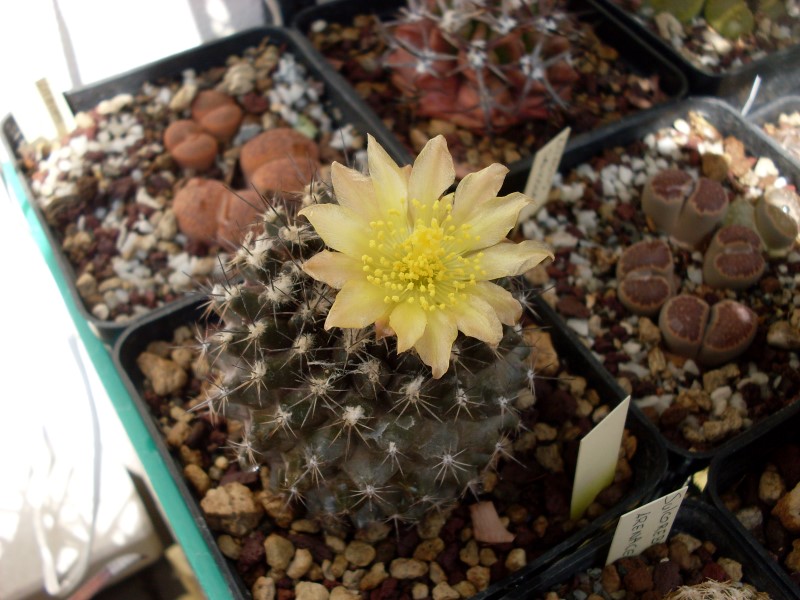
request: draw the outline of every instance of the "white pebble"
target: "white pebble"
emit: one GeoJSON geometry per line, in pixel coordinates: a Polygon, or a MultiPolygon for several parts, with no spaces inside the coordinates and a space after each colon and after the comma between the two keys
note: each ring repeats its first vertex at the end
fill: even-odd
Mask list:
{"type": "Polygon", "coordinates": [[[588,320],[582,319],[571,318],[566,321],[567,326],[569,327],[579,335],[583,337],[588,337],[589,333],[588,320]]]}

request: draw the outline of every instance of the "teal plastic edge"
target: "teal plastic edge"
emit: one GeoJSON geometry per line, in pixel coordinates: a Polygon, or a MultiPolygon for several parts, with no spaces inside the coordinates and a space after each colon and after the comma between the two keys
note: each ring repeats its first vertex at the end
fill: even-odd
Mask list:
{"type": "Polygon", "coordinates": [[[193,569],[198,581],[208,598],[215,600],[234,599],[233,595],[223,578],[212,555],[204,550],[207,546],[190,512],[157,449],[155,444],[122,381],[114,365],[108,349],[96,336],[77,309],[40,223],[27,198],[15,168],[9,162],[2,162],[2,175],[9,193],[18,201],[32,236],[42,255],[56,283],[82,342],[148,476],[169,523],[170,527],[193,569]]]}

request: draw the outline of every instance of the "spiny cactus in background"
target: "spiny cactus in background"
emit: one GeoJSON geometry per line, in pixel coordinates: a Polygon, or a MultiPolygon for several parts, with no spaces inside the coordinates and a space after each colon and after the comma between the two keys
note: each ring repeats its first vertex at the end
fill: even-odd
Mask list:
{"type": "Polygon", "coordinates": [[[416,520],[429,510],[448,504],[468,489],[480,490],[482,475],[510,451],[509,433],[520,425],[514,402],[520,390],[532,384],[524,331],[517,325],[523,309],[510,292],[488,280],[517,276],[551,254],[534,242],[511,243],[506,236],[529,199],[521,194],[496,198],[507,170],[497,164],[464,178],[454,193],[444,194],[454,181],[453,164],[442,136],[428,142],[412,168],[399,168],[371,137],[367,151],[371,178],[334,162],[331,175],[338,205],[318,182],[302,202],[274,202],[265,213],[262,233],[251,232],[230,263],[236,278],[212,291],[208,305],[221,316],[220,326],[210,331],[203,344],[220,372],[208,397],[208,406],[241,423],[243,439],[237,445],[243,465],[268,464],[272,489],[304,504],[310,516],[325,521],[348,515],[358,527],[374,520],[416,520]]]}
{"type": "Polygon", "coordinates": [[[409,0],[408,5],[385,30],[391,50],[384,60],[392,71],[391,80],[415,105],[419,116],[446,119],[467,128],[482,132],[499,131],[528,120],[547,119],[554,105],[563,105],[569,100],[570,86],[579,77],[570,64],[570,44],[567,38],[556,33],[558,18],[554,0],[505,0],[501,2],[485,2],[481,0],[409,0]]]}

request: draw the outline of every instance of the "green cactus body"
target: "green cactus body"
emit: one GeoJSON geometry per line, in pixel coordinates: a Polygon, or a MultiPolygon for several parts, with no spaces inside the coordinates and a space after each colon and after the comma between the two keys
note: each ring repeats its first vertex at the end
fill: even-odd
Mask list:
{"type": "Polygon", "coordinates": [[[326,332],[323,322],[336,292],[305,274],[298,266],[322,245],[308,225],[295,222],[291,203],[272,212],[263,235],[250,235],[230,263],[238,282],[214,289],[208,304],[222,317],[219,326],[208,334],[207,343],[221,371],[212,404],[222,413],[243,423],[240,463],[255,468],[254,462],[269,466],[272,489],[304,504],[310,516],[324,521],[349,516],[357,527],[374,520],[416,521],[430,509],[445,506],[468,489],[480,490],[482,474],[507,452],[508,436],[520,423],[513,404],[518,391],[527,384],[527,349],[518,328],[506,328],[503,340],[496,349],[470,338],[459,338],[453,349],[452,368],[440,379],[431,378],[430,369],[411,353],[396,354],[394,338],[377,339],[371,330],[334,329],[326,332]]]}
{"type": "Polygon", "coordinates": [[[451,120],[459,126],[482,132],[506,129],[520,122],[547,119],[554,105],[564,105],[569,98],[570,87],[579,77],[570,64],[570,44],[567,38],[555,33],[560,15],[553,8],[553,2],[526,0],[519,2],[480,2],[476,0],[424,0],[411,3],[385,31],[390,50],[384,62],[390,68],[392,81],[416,106],[416,112],[421,116],[451,120]]]}

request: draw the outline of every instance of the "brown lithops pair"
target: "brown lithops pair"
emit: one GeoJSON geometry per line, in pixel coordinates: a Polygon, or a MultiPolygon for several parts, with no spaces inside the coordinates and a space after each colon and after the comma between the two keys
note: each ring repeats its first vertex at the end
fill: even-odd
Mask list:
{"type": "Polygon", "coordinates": [[[691,175],[680,169],[666,169],[652,176],[643,189],[641,201],[643,210],[658,230],[670,235],[677,244],[691,248],[695,248],[714,230],[724,217],[729,204],[728,194],[719,182],[703,177],[695,182],[691,175]]]}
{"type": "Polygon", "coordinates": [[[714,236],[704,256],[703,273],[704,282],[711,287],[738,290],[745,289],[757,282],[761,278],[766,266],[766,262],[762,254],[762,246],[760,236],[753,230],[743,225],[733,224],[719,229],[714,236]]]}
{"type": "Polygon", "coordinates": [[[239,158],[242,171],[247,182],[260,192],[270,191],[293,192],[302,191],[319,169],[319,150],[316,142],[292,128],[282,127],[265,131],[244,144],[239,158]]]}
{"type": "Polygon", "coordinates": [[[729,299],[723,300],[710,307],[703,299],[689,294],[681,294],[671,298],[664,304],[659,317],[659,326],[665,343],[669,349],[679,355],[694,359],[701,364],[709,366],[717,366],[731,360],[746,350],[754,339],[758,324],[757,316],[752,310],[740,303],[729,299]]]}
{"type": "Polygon", "coordinates": [[[231,190],[219,181],[194,176],[176,193],[173,203],[173,208],[180,231],[191,240],[210,244],[219,243],[233,247],[238,246],[242,239],[246,230],[264,210],[264,205],[259,195],[254,190],[231,190]]]}
{"type": "Polygon", "coordinates": [[[620,301],[629,311],[637,315],[652,316],[658,313],[666,300],[675,294],[677,283],[674,273],[673,257],[669,245],[662,239],[640,241],[627,248],[622,254],[617,264],[617,277],[618,283],[617,294],[620,301]]]}
{"type": "Polygon", "coordinates": [[[212,90],[206,90],[198,93],[191,105],[192,119],[181,119],[170,124],[164,134],[164,145],[173,158],[180,166],[201,171],[207,170],[214,164],[220,143],[227,143],[236,134],[243,119],[243,112],[234,99],[223,92],[212,90]]]}

